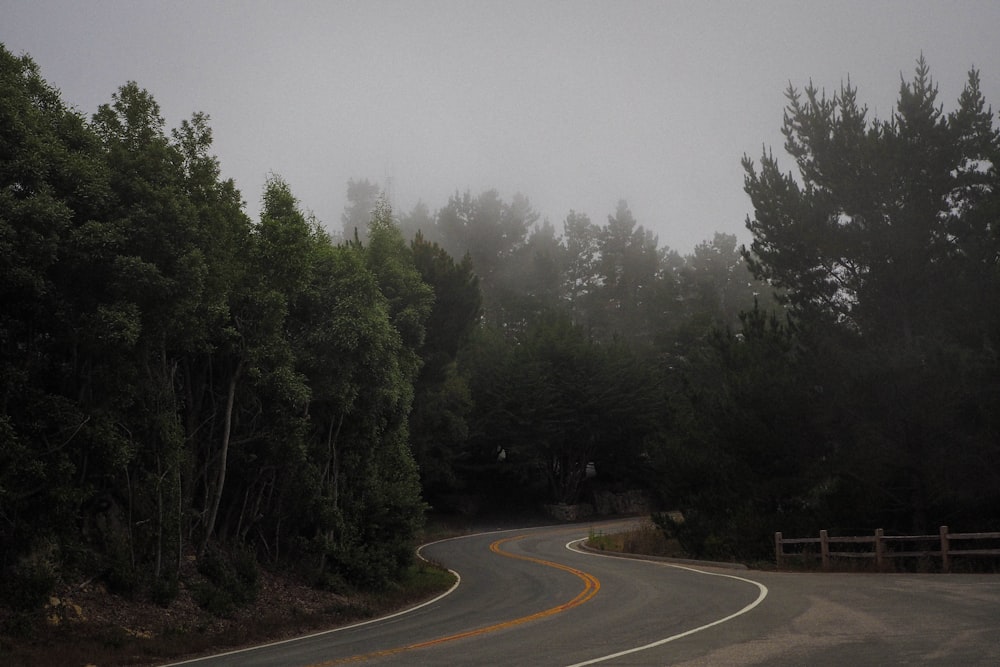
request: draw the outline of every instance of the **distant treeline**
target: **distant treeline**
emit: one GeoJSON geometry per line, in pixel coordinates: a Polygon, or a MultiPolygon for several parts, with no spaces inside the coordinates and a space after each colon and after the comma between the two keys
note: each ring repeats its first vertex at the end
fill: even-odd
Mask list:
{"type": "Polygon", "coordinates": [[[131,82],[88,120],[66,105],[30,59],[0,49],[0,565],[5,603],[25,611],[39,604],[60,581],[100,575],[113,589],[170,603],[192,556],[205,579],[199,600],[217,610],[252,594],[255,567],[295,569],[321,587],[385,586],[402,574],[427,508],[499,511],[589,501],[600,491],[644,490],[659,508],[684,510],[684,525],[667,525],[693,554],[752,558],[768,554],[770,533],[878,527],[918,532],[942,522],[963,530],[1000,528],[1000,195],[997,170],[1000,138],[972,71],[956,111],[944,114],[923,60],[889,120],[869,119],[848,86],[829,99],[812,88],[789,91],[784,136],[799,173],[783,173],[770,153],[744,162],[753,242],[747,249],[720,233],[685,256],[660,245],[621,202],[603,225],[571,211],[558,231],[521,196],[457,193],[435,212],[424,204],[395,215],[373,182],[350,181],[342,233],[331,234],[302,211],[288,184],[275,175],[265,185],[260,220],[251,220],[232,181],[222,178],[206,115],[196,114],[168,133],[153,96],[131,82]]]}

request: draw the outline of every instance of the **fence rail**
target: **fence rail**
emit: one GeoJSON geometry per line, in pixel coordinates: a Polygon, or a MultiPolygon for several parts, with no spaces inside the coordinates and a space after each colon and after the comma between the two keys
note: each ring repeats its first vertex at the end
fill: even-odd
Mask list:
{"type": "Polygon", "coordinates": [[[781,532],[775,532],[775,547],[776,563],[779,569],[786,558],[807,555],[819,555],[824,570],[830,570],[831,558],[873,558],[878,570],[883,570],[888,559],[904,557],[940,557],[942,572],[950,572],[951,558],[955,556],[1000,556],[1000,548],[976,548],[956,549],[953,541],[990,540],[1000,540],[1000,532],[966,533],[950,533],[947,526],[941,526],[938,535],[885,536],[882,528],[877,529],[873,536],[853,536],[831,537],[826,530],[821,530],[819,538],[784,538],[781,532]],[[792,553],[785,552],[784,545],[819,544],[820,554],[812,554],[808,552],[792,553]],[[831,546],[841,544],[873,544],[871,550],[831,550],[831,546]],[[929,548],[912,548],[903,551],[887,549],[887,545],[906,543],[923,546],[929,548]]]}

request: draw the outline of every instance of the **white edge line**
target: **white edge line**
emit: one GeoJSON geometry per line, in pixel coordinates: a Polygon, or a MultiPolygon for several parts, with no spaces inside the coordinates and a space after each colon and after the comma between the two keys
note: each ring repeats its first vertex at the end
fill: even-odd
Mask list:
{"type": "MultiPolygon", "coordinates": [[[[767,587],[756,581],[734,575],[710,572],[686,566],[658,561],[643,561],[678,569],[685,570],[708,576],[715,576],[733,579],[755,585],[759,591],[758,597],[752,602],[738,611],[725,617],[704,625],[662,639],[651,643],[604,656],[572,664],[566,667],[581,667],[598,663],[650,649],[719,625],[749,612],[759,605],[766,597],[768,593],[767,587]]],[[[604,554],[598,554],[573,548],[573,545],[583,541],[584,538],[569,542],[564,546],[568,549],[583,554],[596,557],[615,558],[615,556],[604,554]]]]}
{"type": "MultiPolygon", "coordinates": [[[[238,654],[279,645],[305,640],[352,629],[395,618],[410,613],[437,602],[449,595],[457,589],[461,582],[461,577],[458,572],[448,569],[447,571],[455,576],[455,582],[448,590],[433,598],[424,602],[391,614],[352,624],[310,634],[229,651],[167,664],[163,667],[171,667],[189,664],[238,654]]],[[[474,536],[475,535],[465,535],[435,541],[419,546],[416,551],[417,556],[422,560],[429,562],[420,551],[425,547],[442,542],[474,536]]]]}
{"type": "MultiPolygon", "coordinates": [[[[348,630],[391,619],[410,613],[437,602],[455,591],[461,583],[461,577],[458,572],[448,569],[455,577],[456,581],[448,590],[432,599],[416,605],[391,614],[352,624],[310,634],[286,639],[203,656],[166,664],[162,667],[173,667],[205,661],[313,638],[348,630]]],[[[419,546],[415,551],[418,557],[427,562],[421,552],[426,547],[448,541],[470,538],[488,534],[531,531],[542,528],[548,528],[553,526],[537,526],[539,527],[504,529],[475,533],[436,540],[419,546]]]]}

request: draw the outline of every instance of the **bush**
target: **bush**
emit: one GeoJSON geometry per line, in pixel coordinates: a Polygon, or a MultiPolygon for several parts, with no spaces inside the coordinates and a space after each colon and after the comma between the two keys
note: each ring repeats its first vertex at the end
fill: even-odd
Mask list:
{"type": "Polygon", "coordinates": [[[128,561],[122,558],[111,556],[112,562],[104,577],[105,581],[108,586],[109,591],[127,598],[131,598],[139,588],[140,580],[139,574],[136,568],[128,561]]]}
{"type": "Polygon", "coordinates": [[[179,582],[176,576],[171,574],[166,577],[157,579],[153,584],[151,592],[152,600],[158,605],[164,607],[168,607],[177,597],[179,593],[179,582]]]}
{"type": "Polygon", "coordinates": [[[28,612],[40,609],[47,601],[50,595],[57,585],[58,578],[51,564],[43,559],[29,559],[19,565],[6,575],[1,588],[3,599],[12,610],[19,612],[28,612]]]}
{"type": "Polygon", "coordinates": [[[253,601],[257,595],[258,575],[256,559],[251,551],[244,549],[238,549],[228,554],[218,549],[209,549],[198,561],[198,572],[204,577],[204,581],[196,583],[191,589],[197,603],[212,614],[222,616],[230,613],[235,609],[253,601]]]}
{"type": "Polygon", "coordinates": [[[677,521],[667,513],[653,514],[653,521],[666,537],[675,537],[684,551],[694,557],[726,561],[732,560],[751,561],[765,560],[771,556],[773,545],[770,538],[768,517],[764,517],[754,512],[751,506],[743,506],[730,511],[711,511],[685,510],[683,521],[677,521]]]}

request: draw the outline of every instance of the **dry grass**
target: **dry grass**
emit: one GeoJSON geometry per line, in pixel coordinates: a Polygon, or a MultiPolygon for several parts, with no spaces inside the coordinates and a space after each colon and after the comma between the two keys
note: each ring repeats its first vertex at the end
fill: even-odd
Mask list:
{"type": "Polygon", "coordinates": [[[650,522],[639,523],[627,530],[615,533],[606,533],[592,531],[588,539],[587,545],[594,549],[652,556],[683,558],[687,556],[676,539],[668,539],[660,529],[650,522]]]}
{"type": "Polygon", "coordinates": [[[347,596],[315,590],[278,577],[268,577],[256,601],[227,618],[214,617],[202,611],[181,613],[176,603],[169,608],[127,601],[104,592],[85,599],[78,595],[83,611],[82,618],[53,623],[44,617],[29,619],[12,633],[10,622],[0,637],[0,665],[7,667],[84,667],[88,665],[107,667],[161,663],[196,655],[283,639],[339,626],[384,614],[416,603],[448,588],[454,582],[451,574],[433,565],[421,563],[412,567],[405,581],[389,590],[377,593],[358,593],[347,596]],[[120,614],[113,619],[98,620],[101,607],[115,607],[120,614]]]}

